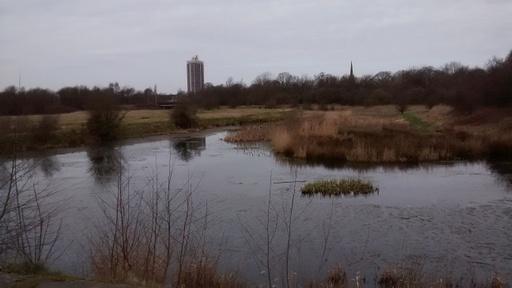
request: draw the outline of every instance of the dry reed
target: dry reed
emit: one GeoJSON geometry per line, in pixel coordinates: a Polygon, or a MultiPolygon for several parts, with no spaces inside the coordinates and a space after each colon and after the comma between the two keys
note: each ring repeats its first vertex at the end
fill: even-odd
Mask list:
{"type": "Polygon", "coordinates": [[[483,133],[471,133],[464,130],[446,129],[439,129],[435,131],[419,131],[401,119],[389,118],[354,117],[334,112],[326,112],[322,114],[317,113],[302,116],[275,126],[269,132],[273,150],[277,153],[296,158],[337,160],[355,162],[425,162],[455,160],[468,160],[488,158],[499,159],[512,159],[512,131],[505,129],[488,130],[483,133]]]}

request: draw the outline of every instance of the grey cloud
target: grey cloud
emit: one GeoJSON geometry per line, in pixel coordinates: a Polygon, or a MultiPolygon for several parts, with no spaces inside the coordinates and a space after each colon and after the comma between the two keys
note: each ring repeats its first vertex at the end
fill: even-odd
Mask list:
{"type": "Polygon", "coordinates": [[[512,48],[512,2],[503,0],[455,0],[451,1],[431,0],[375,0],[369,1],[293,0],[191,0],[185,1],[167,0],[18,0],[14,1],[0,0],[0,88],[17,82],[18,74],[22,74],[24,85],[30,87],[39,86],[53,88],[74,84],[102,85],[115,81],[141,89],[155,84],[169,93],[185,86],[184,66],[187,59],[196,54],[206,62],[206,81],[222,84],[229,76],[249,82],[260,73],[288,71],[297,75],[325,72],[340,75],[347,72],[349,62],[353,60],[358,74],[375,73],[381,70],[395,70],[422,65],[439,65],[453,60],[472,65],[483,65],[492,56],[505,56],[512,48]]]}

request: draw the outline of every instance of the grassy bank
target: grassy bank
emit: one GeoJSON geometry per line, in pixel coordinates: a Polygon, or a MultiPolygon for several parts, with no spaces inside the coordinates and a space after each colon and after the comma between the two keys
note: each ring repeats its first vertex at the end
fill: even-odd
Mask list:
{"type": "MultiPolygon", "coordinates": [[[[84,111],[56,115],[58,118],[58,127],[51,137],[47,137],[44,142],[36,143],[31,137],[31,127],[35,125],[42,119],[41,115],[20,116],[12,117],[0,116],[0,127],[11,125],[16,122],[24,124],[22,126],[27,127],[24,132],[20,133],[18,142],[23,143],[25,150],[40,150],[52,148],[62,148],[82,146],[89,142],[89,138],[86,130],[86,124],[88,117],[88,113],[84,111]]],[[[210,110],[200,110],[197,115],[199,120],[199,129],[203,129],[226,126],[250,124],[278,121],[284,119],[290,109],[268,109],[256,107],[239,107],[237,108],[222,108],[210,110]]],[[[176,132],[182,132],[169,122],[169,116],[170,110],[131,110],[127,111],[121,123],[120,134],[120,139],[137,138],[159,135],[164,135],[176,132]]],[[[9,150],[4,147],[11,139],[11,135],[2,131],[0,135],[0,147],[4,146],[2,151],[9,150]]]]}
{"type": "Polygon", "coordinates": [[[26,264],[11,264],[0,267],[0,287],[25,288],[30,288],[39,287],[40,284],[52,282],[61,284],[66,283],[70,283],[81,280],[78,278],[58,272],[48,270],[47,268],[41,265],[31,265],[24,263],[26,264]]]}
{"type": "Polygon", "coordinates": [[[450,107],[438,106],[431,109],[421,106],[413,106],[401,114],[395,106],[376,106],[374,107],[335,107],[327,111],[303,111],[276,125],[245,128],[237,133],[226,137],[226,141],[236,142],[255,141],[271,141],[274,152],[295,158],[336,160],[352,162],[379,162],[383,163],[404,162],[423,162],[468,159],[512,159],[512,116],[500,110],[476,111],[472,114],[461,115],[452,111],[450,107]]]}
{"type": "MultiPolygon", "coordinates": [[[[458,287],[481,288],[501,288],[510,287],[497,275],[492,275],[486,279],[468,279],[436,276],[426,274],[415,266],[399,266],[382,270],[378,274],[373,280],[364,277],[365,273],[354,275],[348,275],[341,265],[337,265],[328,271],[327,275],[316,281],[304,281],[300,286],[297,282],[292,287],[327,288],[347,288],[352,287],[357,288],[368,287],[391,288],[449,288],[458,287]]],[[[56,273],[41,273],[29,274],[5,271],[0,271],[0,284],[2,288],[36,288],[40,287],[51,288],[71,287],[92,288],[111,288],[152,287],[168,287],[161,283],[146,284],[142,283],[130,284],[122,281],[117,283],[101,282],[89,280],[83,280],[56,273]]],[[[179,287],[188,288],[228,288],[261,287],[261,284],[257,286],[253,283],[248,283],[239,279],[233,274],[227,274],[219,273],[213,265],[188,265],[183,274],[181,283],[179,287]]],[[[275,287],[285,287],[276,285],[275,287]]]]}

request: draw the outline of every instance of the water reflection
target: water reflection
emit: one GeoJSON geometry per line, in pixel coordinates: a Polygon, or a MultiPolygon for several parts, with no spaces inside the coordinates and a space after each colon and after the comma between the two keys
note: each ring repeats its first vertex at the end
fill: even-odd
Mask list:
{"type": "Polygon", "coordinates": [[[4,159],[0,159],[0,188],[2,188],[5,182],[6,184],[10,176],[10,162],[4,159]]]}
{"type": "Polygon", "coordinates": [[[206,137],[189,137],[191,138],[175,139],[170,141],[172,147],[178,156],[180,160],[187,162],[191,160],[195,157],[199,157],[202,151],[206,150],[206,137]]]}
{"type": "Polygon", "coordinates": [[[253,157],[268,157],[272,155],[273,155],[273,153],[271,147],[268,143],[257,142],[255,143],[234,143],[234,148],[235,150],[243,152],[244,155],[247,155],[253,157]]]}
{"type": "Polygon", "coordinates": [[[36,165],[47,178],[52,177],[53,175],[61,170],[61,167],[59,162],[56,157],[51,155],[45,154],[42,155],[34,159],[36,165]]]}
{"type": "Polygon", "coordinates": [[[124,166],[125,160],[121,151],[117,148],[113,146],[92,146],[87,149],[87,155],[89,159],[90,164],[89,169],[89,173],[93,176],[95,181],[99,183],[106,183],[110,182],[113,178],[124,166]]]}
{"type": "MultiPolygon", "coordinates": [[[[293,158],[281,155],[275,154],[274,155],[275,160],[281,165],[293,168],[314,168],[319,167],[329,169],[350,169],[359,172],[369,172],[377,169],[381,169],[386,172],[401,171],[405,171],[413,169],[419,169],[428,170],[437,168],[441,166],[445,166],[448,167],[460,164],[460,162],[449,161],[445,162],[425,163],[412,162],[404,163],[375,163],[353,162],[342,161],[333,159],[303,159],[293,158]]],[[[471,162],[464,162],[469,164],[471,162]]]]}
{"type": "MultiPolygon", "coordinates": [[[[16,159],[17,166],[21,166],[25,169],[31,171],[40,170],[47,179],[51,177],[62,169],[56,156],[48,153],[43,153],[39,154],[31,153],[26,155],[22,158],[16,159]]],[[[0,181],[6,177],[8,177],[11,172],[12,163],[13,159],[6,158],[2,158],[0,161],[0,181]]]]}
{"type": "Polygon", "coordinates": [[[488,168],[492,171],[500,182],[505,184],[508,188],[512,189],[512,162],[488,162],[487,164],[488,168]]]}

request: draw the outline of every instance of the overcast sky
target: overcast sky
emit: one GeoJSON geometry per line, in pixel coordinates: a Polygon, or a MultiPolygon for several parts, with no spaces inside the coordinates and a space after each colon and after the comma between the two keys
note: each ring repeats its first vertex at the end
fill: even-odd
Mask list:
{"type": "Polygon", "coordinates": [[[171,92],[186,88],[185,62],[197,53],[205,63],[205,80],[214,84],[223,83],[230,77],[250,83],[259,73],[268,72],[275,74],[284,71],[299,75],[323,72],[341,75],[348,73],[349,63],[353,60],[356,75],[396,70],[423,65],[439,66],[450,61],[458,61],[471,66],[484,66],[492,56],[504,57],[512,48],[512,0],[506,0],[287,0],[4,0],[0,0],[0,88],[17,83],[20,73],[23,86],[57,89],[63,86],[80,84],[104,86],[113,81],[140,89],[156,84],[162,92],[171,92]]]}

